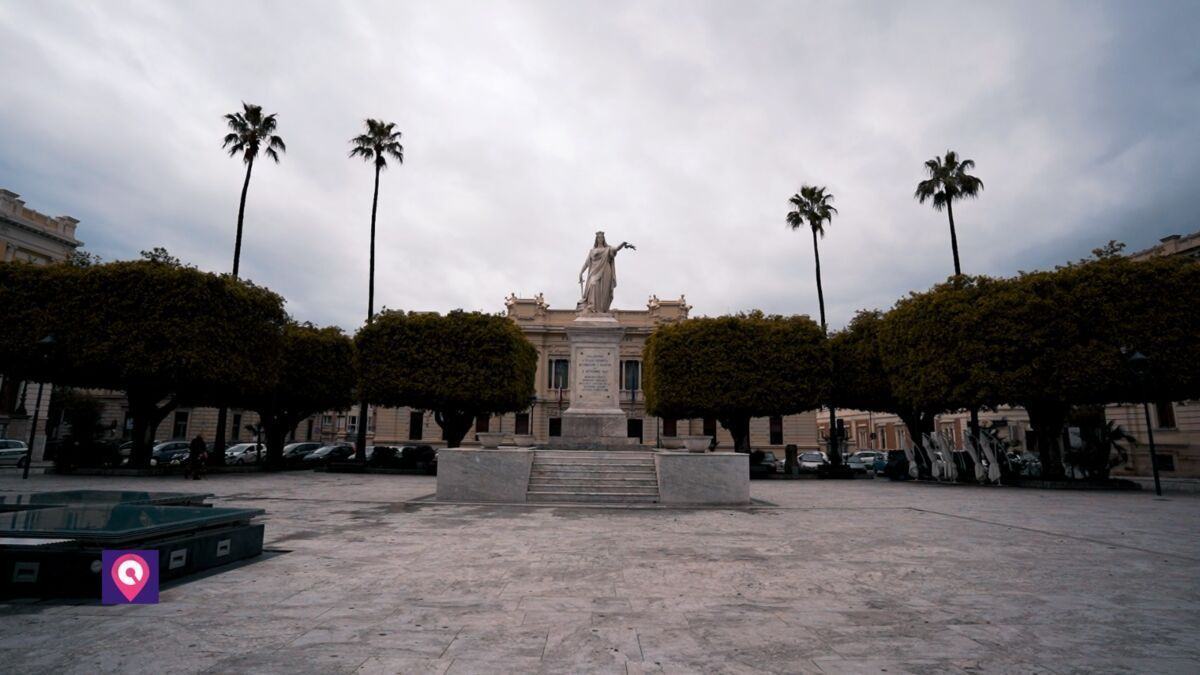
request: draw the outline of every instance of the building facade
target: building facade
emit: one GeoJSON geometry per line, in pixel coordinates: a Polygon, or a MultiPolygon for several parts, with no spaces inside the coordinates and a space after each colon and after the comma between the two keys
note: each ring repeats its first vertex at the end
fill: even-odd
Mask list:
{"type": "MultiPolygon", "coordinates": [[[[74,237],[78,220],[67,216],[52,217],[27,207],[17,194],[5,189],[0,189],[0,262],[26,262],[36,264],[52,264],[66,261],[82,243],[74,237]]],[[[9,438],[30,443],[32,433],[33,455],[35,459],[41,458],[44,452],[51,386],[7,377],[0,372],[0,438],[9,438]],[[37,420],[37,429],[32,429],[35,416],[37,420]]]]}

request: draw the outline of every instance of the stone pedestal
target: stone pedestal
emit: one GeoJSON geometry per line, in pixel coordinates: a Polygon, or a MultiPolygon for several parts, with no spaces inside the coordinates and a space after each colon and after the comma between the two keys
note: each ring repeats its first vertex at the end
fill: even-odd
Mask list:
{"type": "Polygon", "coordinates": [[[570,407],[562,414],[562,441],[565,445],[578,447],[589,446],[601,447],[637,444],[637,439],[627,438],[627,418],[619,404],[619,355],[624,329],[612,315],[596,314],[581,314],[566,330],[571,348],[570,395],[570,407]]]}

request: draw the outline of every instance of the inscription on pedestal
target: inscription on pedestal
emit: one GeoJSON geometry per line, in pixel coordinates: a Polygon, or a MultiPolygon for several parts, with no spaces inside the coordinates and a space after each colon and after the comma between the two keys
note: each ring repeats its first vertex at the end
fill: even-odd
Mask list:
{"type": "Polygon", "coordinates": [[[581,350],[579,362],[579,384],[583,394],[608,394],[612,359],[611,352],[595,350],[581,350]]]}

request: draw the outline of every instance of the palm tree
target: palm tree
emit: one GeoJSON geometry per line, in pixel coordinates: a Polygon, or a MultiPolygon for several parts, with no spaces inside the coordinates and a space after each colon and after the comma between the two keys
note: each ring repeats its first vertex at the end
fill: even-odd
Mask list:
{"type": "MultiPolygon", "coordinates": [[[[792,196],[789,201],[796,209],[787,213],[786,222],[794,231],[806,225],[811,229],[813,240],[816,277],[821,324],[822,331],[827,333],[827,323],[823,295],[819,255],[818,236],[823,237],[825,224],[832,222],[833,215],[837,214],[837,209],[830,204],[834,198],[832,194],[826,192],[826,188],[803,184],[799,193],[792,196]]],[[[831,464],[835,467],[841,467],[840,440],[837,436],[837,421],[835,408],[832,404],[828,407],[830,411],[829,442],[829,453],[831,464]]]]}
{"type": "MultiPolygon", "coordinates": [[[[387,158],[391,157],[399,164],[403,164],[403,148],[400,142],[401,132],[395,130],[395,124],[373,119],[365,120],[366,132],[350,140],[352,147],[349,157],[360,157],[366,161],[373,161],[375,170],[374,175],[374,190],[372,203],[369,264],[369,284],[367,324],[373,322],[376,221],[380,174],[387,166],[387,158]]],[[[361,462],[365,462],[366,436],[368,413],[367,403],[365,399],[361,402],[356,441],[356,459],[361,462]]]]}
{"type": "Polygon", "coordinates": [[[833,215],[837,214],[837,209],[831,205],[834,196],[826,192],[826,188],[808,185],[804,185],[798,194],[794,194],[789,201],[796,209],[787,214],[787,223],[794,231],[806,225],[812,230],[818,297],[822,330],[827,332],[827,326],[822,285],[818,241],[818,235],[823,238],[825,223],[831,223],[833,215]]]}
{"type": "Polygon", "coordinates": [[[954,201],[967,197],[975,198],[984,187],[981,180],[966,172],[975,167],[975,161],[968,159],[959,159],[957,153],[951,150],[947,150],[944,157],[936,157],[927,161],[924,165],[930,177],[920,182],[915,190],[914,197],[922,204],[931,199],[934,209],[938,211],[946,209],[948,213],[955,272],[955,276],[962,275],[952,206],[954,201]]]}
{"type": "MultiPolygon", "coordinates": [[[[264,115],[261,106],[243,103],[243,111],[224,115],[230,131],[224,138],[222,147],[227,148],[231,157],[241,154],[246,167],[245,177],[240,197],[232,273],[235,278],[239,275],[240,258],[246,198],[254,161],[261,151],[278,164],[280,153],[286,152],[286,145],[280,136],[274,134],[277,126],[275,114],[264,115]]],[[[225,435],[227,420],[227,409],[223,404],[218,411],[218,416],[214,452],[218,464],[224,464],[225,435]]]]}
{"type": "Polygon", "coordinates": [[[274,133],[277,125],[275,114],[263,115],[262,106],[243,103],[243,111],[225,115],[230,131],[224,138],[222,148],[228,148],[230,157],[240,154],[247,167],[239,205],[233,267],[233,276],[238,277],[246,198],[253,165],[261,150],[264,154],[278,163],[280,153],[287,151],[283,139],[274,133]]]}

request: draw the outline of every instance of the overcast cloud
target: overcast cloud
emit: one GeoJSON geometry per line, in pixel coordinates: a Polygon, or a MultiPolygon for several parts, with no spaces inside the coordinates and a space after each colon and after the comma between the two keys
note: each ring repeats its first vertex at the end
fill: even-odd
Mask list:
{"type": "Polygon", "coordinates": [[[1199,3],[601,2],[75,2],[0,0],[0,183],[41,211],[75,216],[87,249],[107,259],[128,258],[157,245],[208,271],[230,269],[243,165],[222,153],[223,115],[248,100],[276,113],[289,150],[280,165],[256,164],[248,199],[242,272],[286,296],[293,317],[355,329],[364,317],[372,168],[346,154],[365,117],[393,120],[404,133],[405,163],[384,173],[379,206],[377,304],[406,309],[501,311],[505,295],[544,292],[552,307],[575,307],[578,269],[597,229],[639,246],[620,255],[616,308],[641,309],[652,292],[666,299],[685,293],[699,315],[751,309],[817,315],[811,237],[784,227],[787,199],[804,182],[829,186],[840,212],[820,245],[831,325],[842,326],[858,308],[885,308],[909,290],[928,288],[953,271],[946,217],[911,198],[925,160],[951,147],[975,161],[986,188],[981,198],[955,209],[964,272],[1002,275],[1076,259],[1112,238],[1142,249],[1166,234],[1200,230],[1196,204],[1200,173],[1200,15],[1199,3]]]}

